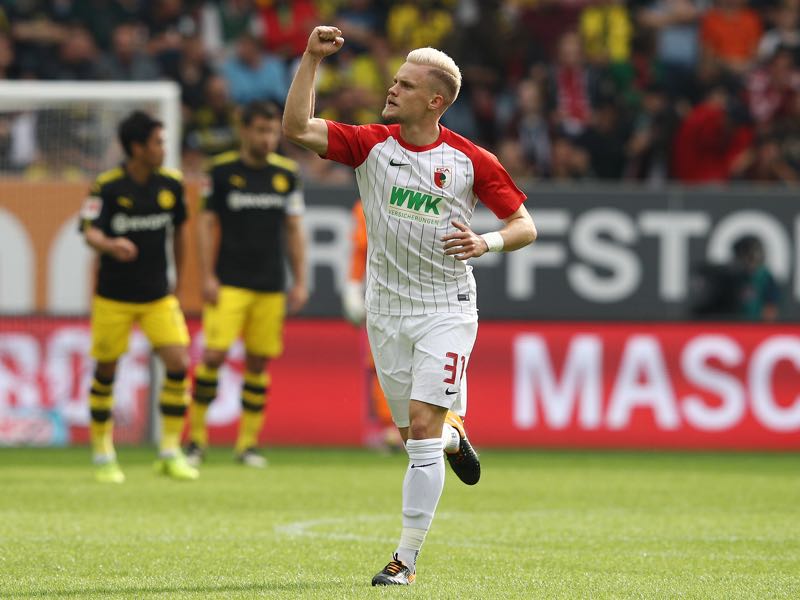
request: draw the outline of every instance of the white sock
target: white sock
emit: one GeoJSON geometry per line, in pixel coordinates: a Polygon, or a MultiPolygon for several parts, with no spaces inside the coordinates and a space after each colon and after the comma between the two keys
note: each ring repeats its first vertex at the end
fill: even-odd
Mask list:
{"type": "Polygon", "coordinates": [[[458,451],[460,447],[460,434],[457,429],[450,425],[445,423],[443,427],[442,437],[443,449],[445,453],[454,453],[458,451]]]}
{"type": "Polygon", "coordinates": [[[97,466],[101,466],[107,464],[116,460],[116,454],[98,454],[93,456],[93,464],[97,466]]]}
{"type": "Polygon", "coordinates": [[[396,553],[399,560],[414,572],[416,560],[427,532],[430,527],[437,505],[442,493],[445,475],[442,438],[421,440],[407,440],[406,449],[410,460],[403,483],[402,506],[402,521],[403,529],[396,553]]]}

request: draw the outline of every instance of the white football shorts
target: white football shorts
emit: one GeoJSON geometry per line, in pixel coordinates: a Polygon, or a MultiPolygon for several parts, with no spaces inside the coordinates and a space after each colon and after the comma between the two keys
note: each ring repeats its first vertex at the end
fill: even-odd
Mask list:
{"type": "Polygon", "coordinates": [[[414,316],[396,316],[367,313],[367,331],[378,377],[391,411],[394,422],[399,427],[409,427],[409,401],[412,399],[447,408],[462,416],[466,414],[467,400],[467,382],[466,371],[477,334],[477,314],[439,313],[414,316]]]}

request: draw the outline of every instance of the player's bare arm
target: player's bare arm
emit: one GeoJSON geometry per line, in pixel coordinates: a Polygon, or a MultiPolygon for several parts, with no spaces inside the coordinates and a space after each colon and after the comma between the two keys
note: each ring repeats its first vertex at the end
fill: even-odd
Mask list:
{"type": "Polygon", "coordinates": [[[214,272],[213,266],[214,262],[214,234],[219,224],[218,216],[212,211],[204,210],[199,214],[197,225],[198,259],[201,277],[202,295],[204,302],[215,306],[218,300],[220,283],[214,272]]]}
{"type": "Polygon", "coordinates": [[[305,238],[301,216],[288,216],[286,221],[287,233],[287,250],[293,282],[287,296],[288,310],[290,314],[298,313],[307,302],[308,293],[306,278],[305,238]]]}
{"type": "MultiPolygon", "coordinates": [[[[453,256],[458,260],[465,260],[478,257],[490,251],[490,242],[486,239],[493,234],[478,235],[467,226],[457,221],[451,221],[452,225],[458,230],[442,237],[446,255],[453,256]]],[[[501,230],[492,233],[498,235],[503,242],[498,244],[503,251],[513,251],[521,248],[533,242],[538,235],[532,218],[523,204],[516,211],[503,220],[505,224],[501,230]]]]}
{"type": "Polygon", "coordinates": [[[130,262],[136,259],[138,255],[138,249],[132,241],[123,237],[118,237],[114,238],[106,236],[99,228],[90,226],[85,229],[84,235],[87,242],[93,249],[100,253],[109,255],[121,262],[130,262]]]}
{"type": "Polygon", "coordinates": [[[314,118],[314,83],[319,65],[324,58],[338,51],[344,43],[341,30],[331,26],[319,26],[313,30],[287,95],[283,117],[283,133],[286,138],[321,155],[327,154],[328,139],[327,124],[323,119],[314,118]]]}

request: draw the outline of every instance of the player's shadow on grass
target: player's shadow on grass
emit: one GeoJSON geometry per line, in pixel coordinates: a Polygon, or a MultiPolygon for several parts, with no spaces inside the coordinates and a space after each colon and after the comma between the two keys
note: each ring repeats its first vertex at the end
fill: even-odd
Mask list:
{"type": "Polygon", "coordinates": [[[311,583],[299,582],[288,583],[274,582],[256,583],[237,585],[231,584],[182,586],[178,585],[170,586],[163,585],[150,587],[140,586],[121,586],[116,588],[102,587],[90,587],[67,590],[12,592],[2,598],[70,597],[77,597],[81,598],[93,595],[100,595],[107,597],[141,598],[153,594],[207,593],[212,594],[217,593],[276,592],[297,593],[334,587],[341,589],[341,582],[332,581],[311,583]]]}

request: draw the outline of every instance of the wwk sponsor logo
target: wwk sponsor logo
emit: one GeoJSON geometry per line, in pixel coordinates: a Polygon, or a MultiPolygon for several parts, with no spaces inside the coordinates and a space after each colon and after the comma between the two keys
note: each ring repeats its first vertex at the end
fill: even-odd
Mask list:
{"type": "Polygon", "coordinates": [[[389,200],[388,212],[393,216],[404,219],[430,225],[438,225],[441,219],[438,205],[443,197],[434,197],[430,194],[395,186],[393,186],[389,200]]]}

